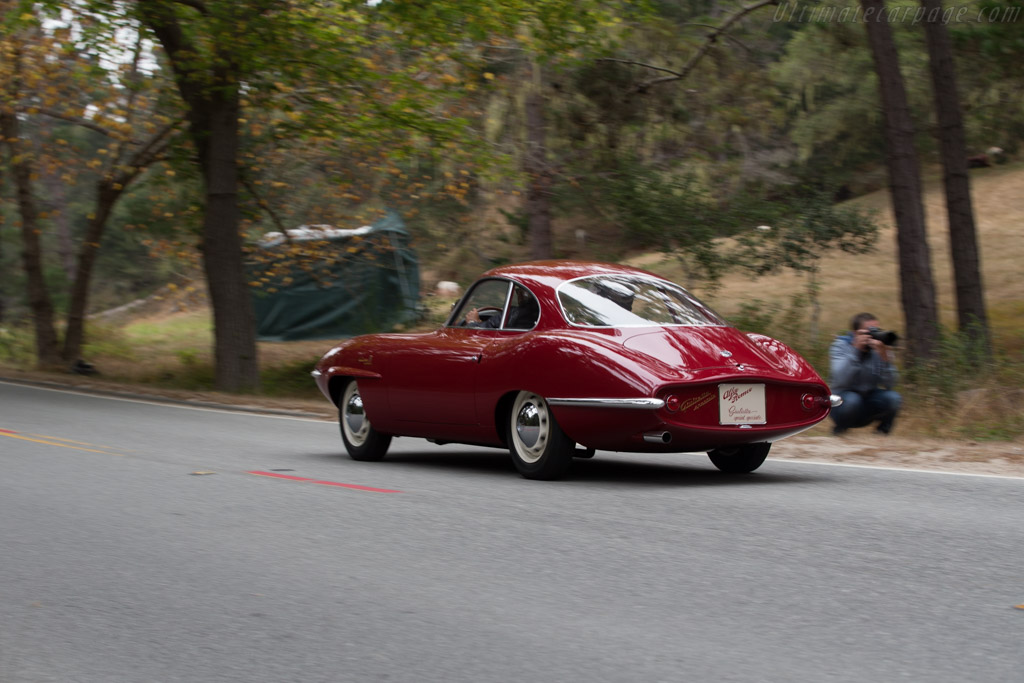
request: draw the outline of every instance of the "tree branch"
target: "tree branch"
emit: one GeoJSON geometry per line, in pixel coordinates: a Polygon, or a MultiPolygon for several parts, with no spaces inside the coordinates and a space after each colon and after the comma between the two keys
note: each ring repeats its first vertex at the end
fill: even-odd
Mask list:
{"type": "Polygon", "coordinates": [[[283,235],[286,243],[291,244],[292,242],[288,230],[277,214],[266,200],[262,198],[255,188],[244,174],[240,174],[240,181],[243,185],[257,201],[257,205],[266,212],[274,224],[283,235]]]}
{"type": "Polygon", "coordinates": [[[742,6],[722,23],[707,35],[704,42],[679,70],[675,70],[635,61],[611,58],[602,58],[597,61],[611,61],[629,64],[669,74],[665,76],[650,79],[637,84],[633,89],[634,92],[644,93],[654,86],[669,82],[681,80],[687,77],[701,60],[711,49],[721,36],[728,37],[727,32],[738,22],[749,14],[765,6],[779,4],[779,0],[757,0],[751,4],[742,6]]]}
{"type": "Polygon", "coordinates": [[[67,115],[53,110],[31,106],[23,106],[18,108],[19,113],[32,109],[48,117],[68,122],[96,132],[108,138],[115,138],[114,133],[108,129],[88,119],[76,116],[67,115]]]}
{"type": "Polygon", "coordinates": [[[182,122],[180,119],[167,124],[156,133],[132,155],[130,165],[142,168],[148,167],[155,162],[162,159],[170,143],[169,138],[171,134],[182,122]]]}

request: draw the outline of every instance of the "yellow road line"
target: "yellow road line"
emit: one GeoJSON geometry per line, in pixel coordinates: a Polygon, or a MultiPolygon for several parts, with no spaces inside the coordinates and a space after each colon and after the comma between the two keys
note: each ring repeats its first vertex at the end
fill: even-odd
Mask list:
{"type": "MultiPolygon", "coordinates": [[[[8,433],[0,431],[0,436],[12,438],[32,442],[89,452],[100,453],[123,457],[123,454],[110,451],[87,448],[51,441],[8,433]]],[[[49,438],[56,438],[54,437],[46,437],[49,438]]]]}
{"type": "MultiPolygon", "coordinates": [[[[106,449],[106,446],[94,444],[87,442],[82,442],[70,439],[59,437],[29,433],[28,436],[35,437],[41,439],[68,443],[69,444],[74,444],[78,446],[84,446],[93,447],[101,449],[106,449]]],[[[107,450],[102,452],[108,452],[107,450]]]]}

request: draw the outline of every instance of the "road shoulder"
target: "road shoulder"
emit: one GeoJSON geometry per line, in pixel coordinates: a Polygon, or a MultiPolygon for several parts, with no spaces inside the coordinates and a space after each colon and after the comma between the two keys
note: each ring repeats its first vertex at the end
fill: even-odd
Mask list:
{"type": "MultiPolygon", "coordinates": [[[[870,429],[854,430],[841,436],[833,436],[827,421],[806,432],[773,444],[770,458],[790,460],[1016,477],[1024,478],[1024,440],[1008,441],[980,441],[941,439],[899,434],[899,426],[893,434],[885,436],[873,433],[870,429]]],[[[327,400],[270,397],[162,389],[115,383],[91,377],[2,369],[0,373],[0,381],[60,390],[78,391],[127,399],[156,401],[217,409],[251,412],[311,419],[336,420],[336,410],[327,400]]]]}

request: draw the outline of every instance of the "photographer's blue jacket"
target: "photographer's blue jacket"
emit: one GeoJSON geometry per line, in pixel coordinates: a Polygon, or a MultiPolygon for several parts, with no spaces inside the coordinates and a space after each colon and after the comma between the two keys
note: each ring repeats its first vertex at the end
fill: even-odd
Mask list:
{"type": "Polygon", "coordinates": [[[829,350],[830,366],[830,390],[836,394],[851,390],[863,394],[877,388],[893,389],[898,379],[898,371],[893,364],[885,361],[874,351],[861,352],[852,345],[854,335],[849,333],[836,338],[829,350]]]}

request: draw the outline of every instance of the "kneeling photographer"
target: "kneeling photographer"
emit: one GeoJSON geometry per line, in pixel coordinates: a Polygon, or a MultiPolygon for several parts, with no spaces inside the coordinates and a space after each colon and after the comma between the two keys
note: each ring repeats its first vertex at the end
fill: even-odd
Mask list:
{"type": "Polygon", "coordinates": [[[851,332],[836,338],[830,348],[830,390],[844,399],[842,405],[832,409],[831,414],[834,424],[833,433],[838,435],[852,428],[865,427],[877,422],[875,431],[885,435],[891,431],[902,402],[900,394],[893,390],[898,378],[892,346],[899,340],[895,333],[882,330],[875,315],[868,313],[860,313],[853,317],[850,324],[851,332]]]}

